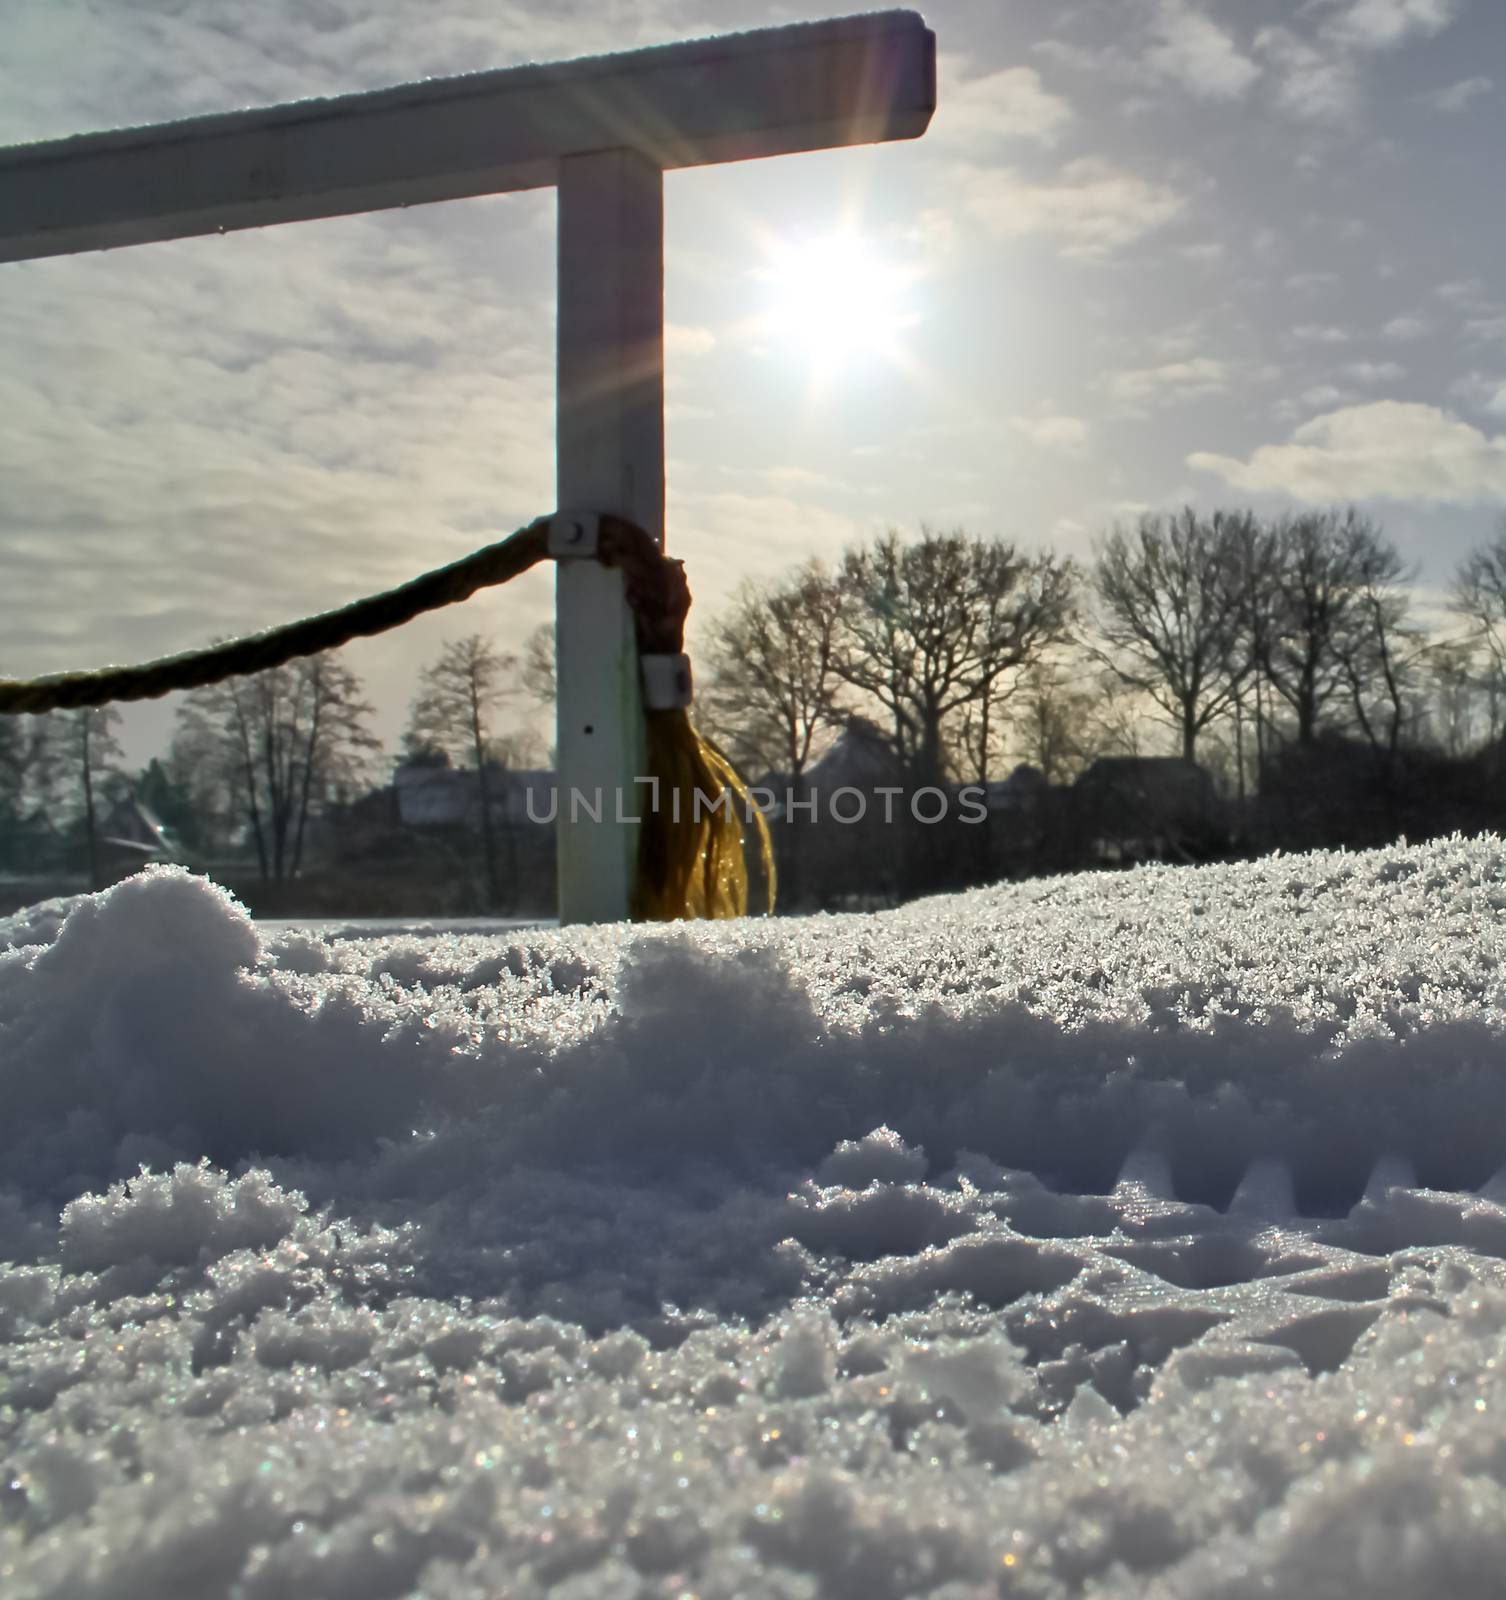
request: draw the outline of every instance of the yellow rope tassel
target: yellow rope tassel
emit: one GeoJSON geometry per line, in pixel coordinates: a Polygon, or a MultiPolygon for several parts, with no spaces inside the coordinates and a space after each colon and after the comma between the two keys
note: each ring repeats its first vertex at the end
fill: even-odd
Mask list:
{"type": "Polygon", "coordinates": [[[684,709],[646,711],[648,774],[658,780],[657,802],[641,823],[638,889],[632,914],[636,920],[665,920],[739,917],[748,913],[749,881],[742,817],[750,817],[757,830],[768,911],[772,913],[777,885],[771,835],[763,815],[752,803],[746,786],[726,758],[698,733],[684,709]]]}

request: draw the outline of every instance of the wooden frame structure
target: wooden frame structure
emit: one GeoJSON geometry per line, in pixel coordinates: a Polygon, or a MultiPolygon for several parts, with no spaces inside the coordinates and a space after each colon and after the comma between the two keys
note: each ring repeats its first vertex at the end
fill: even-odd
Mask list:
{"type": "MultiPolygon", "coordinates": [[[[663,171],[921,135],[935,106],[935,39],[918,14],[890,11],[561,63],[523,66],[356,94],[0,149],[0,263],[551,185],[558,189],[557,497],[560,507],[622,514],[663,539],[663,171]]],[[[558,761],[560,788],[604,795],[601,822],[558,808],[561,921],[618,920],[628,915],[636,854],[636,829],[616,819],[615,794],[639,795],[641,716],[633,627],[617,574],[591,561],[563,560],[557,579],[558,761]]]]}

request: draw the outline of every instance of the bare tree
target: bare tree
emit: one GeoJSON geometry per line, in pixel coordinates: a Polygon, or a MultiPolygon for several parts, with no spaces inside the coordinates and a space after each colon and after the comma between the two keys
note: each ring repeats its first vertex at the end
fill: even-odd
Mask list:
{"type": "Polygon", "coordinates": [[[748,755],[786,775],[798,789],[822,735],[833,726],[838,679],[834,668],[842,600],[831,574],[814,560],[781,579],[764,585],[747,579],[708,630],[705,703],[717,725],[731,730],[748,755]]]}
{"type": "Polygon", "coordinates": [[[1229,538],[1234,558],[1233,585],[1237,593],[1238,663],[1242,668],[1231,708],[1235,737],[1238,793],[1242,799],[1246,791],[1246,723],[1253,732],[1254,768],[1257,782],[1266,760],[1275,694],[1267,672],[1282,609],[1276,577],[1280,562],[1280,542],[1277,530],[1250,517],[1231,529],[1229,538]]]}
{"type": "Polygon", "coordinates": [[[840,678],[883,708],[896,757],[919,784],[942,782],[949,764],[945,730],[963,708],[976,708],[974,740],[986,760],[991,737],[986,705],[998,705],[1015,670],[1028,666],[1063,637],[1072,614],[1075,572],[1071,565],[1049,555],[1027,558],[1007,543],[975,538],[959,530],[943,534],[923,528],[920,540],[907,544],[895,530],[845,555],[839,580],[844,604],[834,668],[840,678]]]}
{"type": "Polygon", "coordinates": [[[182,777],[195,768],[191,784],[202,800],[217,789],[226,812],[243,813],[252,835],[261,877],[276,880],[296,877],[302,868],[308,822],[315,805],[357,785],[366,776],[380,744],[367,726],[374,709],[361,698],[361,681],[330,652],[191,692],[179,712],[172,764],[182,777]]]}
{"type": "Polygon", "coordinates": [[[447,751],[452,756],[469,755],[477,775],[478,804],[488,910],[497,907],[500,897],[495,820],[492,815],[489,770],[499,755],[494,718],[502,701],[516,692],[513,681],[519,660],[478,633],[446,643],[438,658],[422,671],[419,694],[410,710],[409,742],[447,751]]]}
{"type": "Polygon", "coordinates": [[[1480,688],[1476,675],[1476,650],[1473,639],[1443,638],[1429,648],[1424,667],[1429,688],[1428,725],[1437,748],[1452,761],[1468,755],[1476,740],[1476,714],[1480,688]]]}
{"type": "Polygon", "coordinates": [[[1484,657],[1485,671],[1482,676],[1487,691],[1489,714],[1489,739],[1493,742],[1501,731],[1502,686],[1506,683],[1506,518],[1502,519],[1494,537],[1473,551],[1461,562],[1454,579],[1450,608],[1467,624],[1470,645],[1484,657]]]}
{"type": "Polygon", "coordinates": [[[525,690],[543,707],[552,707],[556,700],[556,633],[554,622],[545,622],[537,626],[524,641],[520,667],[521,680],[525,690]]]}
{"type": "Polygon", "coordinates": [[[49,822],[49,807],[55,796],[57,781],[57,717],[45,715],[0,715],[0,865],[17,870],[28,867],[37,841],[55,832],[49,822]]]}
{"type": "Polygon", "coordinates": [[[96,890],[102,887],[98,848],[96,789],[99,778],[123,753],[112,731],[121,721],[120,713],[112,706],[79,709],[66,715],[66,739],[72,754],[72,765],[78,776],[81,808],[80,818],[84,838],[90,888],[96,890]]]}
{"type": "Polygon", "coordinates": [[[985,562],[976,596],[979,621],[977,696],[962,712],[973,738],[962,743],[975,782],[986,786],[994,776],[996,759],[1007,738],[1009,708],[1027,670],[1042,663],[1049,648],[1063,639],[1076,607],[1077,572],[1070,564],[1040,558],[1026,561],[1011,583],[997,565],[991,571],[985,562]]]}
{"type": "Polygon", "coordinates": [[[1394,547],[1377,539],[1366,543],[1359,553],[1351,626],[1340,633],[1334,649],[1342,665],[1356,722],[1379,758],[1387,779],[1393,774],[1404,727],[1412,717],[1412,701],[1428,646],[1422,632],[1408,624],[1409,600],[1406,585],[1410,580],[1394,547]]]}
{"type": "Polygon", "coordinates": [[[1090,719],[1095,697],[1079,688],[1075,675],[1058,663],[1041,661],[1029,667],[1023,675],[1021,691],[1011,708],[1012,747],[1022,759],[1038,768],[1047,783],[1057,785],[1071,781],[1091,757],[1090,719]]]}
{"type": "Polygon", "coordinates": [[[1013,725],[1013,699],[1023,681],[1013,678],[1001,681],[998,693],[986,693],[964,705],[952,720],[946,734],[954,776],[987,785],[1007,759],[1013,725]]]}
{"type": "Polygon", "coordinates": [[[1147,727],[1157,720],[1143,692],[1128,683],[1107,667],[1100,667],[1095,683],[1084,735],[1084,743],[1093,756],[1138,758],[1152,753],[1147,743],[1147,727]]]}
{"type": "MultiPolygon", "coordinates": [[[[701,699],[712,724],[747,769],[769,768],[780,772],[798,795],[813,756],[838,719],[836,653],[843,600],[834,578],[820,562],[813,560],[782,579],[764,585],[747,579],[708,630],[706,689],[701,699]]],[[[778,838],[785,844],[779,871],[785,896],[791,900],[799,891],[800,851],[793,814],[778,838]]]]}
{"type": "Polygon", "coordinates": [[[1369,576],[1396,562],[1395,552],[1370,520],[1352,508],[1299,515],[1283,522],[1275,529],[1275,557],[1270,575],[1273,611],[1270,635],[1263,641],[1261,663],[1264,676],[1294,714],[1298,744],[1312,744],[1324,711],[1337,696],[1350,696],[1351,676],[1347,663],[1361,650],[1360,640],[1373,629],[1375,617],[1365,598],[1369,576]]]}
{"type": "Polygon", "coordinates": [[[1145,693],[1177,727],[1183,759],[1195,761],[1198,735],[1234,705],[1248,670],[1248,659],[1239,646],[1241,606],[1240,543],[1253,519],[1246,513],[1215,512],[1206,518],[1188,507],[1169,517],[1146,515],[1132,535],[1116,529],[1097,549],[1092,575],[1105,662],[1123,682],[1145,693]]]}

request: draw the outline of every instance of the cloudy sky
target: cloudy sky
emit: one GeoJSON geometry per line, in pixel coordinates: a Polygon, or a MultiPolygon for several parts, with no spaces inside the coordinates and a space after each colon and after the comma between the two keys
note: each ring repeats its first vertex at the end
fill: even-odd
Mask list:
{"type": "MultiPolygon", "coordinates": [[[[1113,521],[1184,501],[1275,509],[1353,499],[1377,514],[1432,591],[1506,513],[1506,220],[1498,171],[1506,140],[1506,4],[1501,0],[929,0],[942,59],[939,111],[922,141],[671,174],[667,181],[669,542],[688,564],[703,615],[737,582],[892,525],[953,524],[1081,556],[1113,521]]],[[[550,507],[553,481],[553,194],[546,191],[0,267],[0,673],[42,672],[158,654],[339,603],[459,555],[550,507]]],[[[837,0],[0,0],[0,142],[9,143],[842,13],[837,0]]],[[[418,667],[445,638],[478,629],[518,638],[550,611],[547,575],[352,651],[395,746],[418,667]]],[[[132,713],[129,746],[140,760],[166,739],[170,707],[132,713]]]]}

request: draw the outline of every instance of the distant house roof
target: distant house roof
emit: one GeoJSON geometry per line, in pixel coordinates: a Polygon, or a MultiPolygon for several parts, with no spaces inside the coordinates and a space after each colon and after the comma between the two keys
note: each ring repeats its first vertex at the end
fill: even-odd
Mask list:
{"type": "Polygon", "coordinates": [[[133,798],[127,798],[119,802],[106,813],[99,826],[100,843],[139,854],[147,859],[176,860],[181,859],[182,849],[172,832],[143,801],[133,798]]]}
{"type": "Polygon", "coordinates": [[[901,765],[888,742],[875,726],[861,718],[853,718],[843,729],[834,743],[807,772],[806,781],[813,788],[828,791],[845,786],[861,787],[889,781],[902,775],[901,765]]]}
{"type": "Polygon", "coordinates": [[[986,797],[989,808],[996,811],[1026,810],[1036,805],[1052,788],[1041,769],[1031,764],[1022,762],[1017,765],[1004,780],[988,783],[986,797]]]}
{"type": "Polygon", "coordinates": [[[1188,793],[1205,789],[1211,791],[1211,777],[1198,763],[1176,756],[1164,757],[1098,757],[1076,779],[1074,787],[1081,790],[1128,787],[1148,792],[1157,791],[1188,793]]]}

